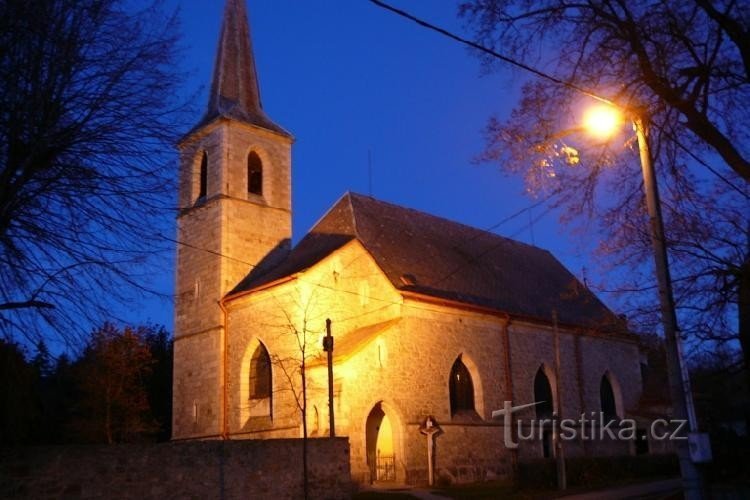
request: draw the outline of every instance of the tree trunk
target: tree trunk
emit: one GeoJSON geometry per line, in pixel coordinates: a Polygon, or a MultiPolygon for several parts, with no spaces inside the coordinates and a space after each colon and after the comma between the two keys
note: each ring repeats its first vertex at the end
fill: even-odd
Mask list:
{"type": "Polygon", "coordinates": [[[302,413],[303,435],[303,479],[304,499],[308,500],[308,456],[307,450],[308,444],[308,436],[306,416],[307,412],[306,381],[304,350],[303,351],[301,368],[302,382],[302,413]]]}
{"type": "Polygon", "coordinates": [[[750,253],[742,265],[739,270],[738,301],[738,316],[739,338],[742,351],[746,390],[745,416],[748,426],[750,426],[750,253]]]}

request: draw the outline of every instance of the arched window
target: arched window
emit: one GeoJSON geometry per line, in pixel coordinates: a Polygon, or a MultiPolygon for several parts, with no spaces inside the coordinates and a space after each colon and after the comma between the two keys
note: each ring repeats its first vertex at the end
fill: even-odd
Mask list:
{"type": "Polygon", "coordinates": [[[261,159],[259,157],[256,152],[249,152],[247,160],[247,189],[249,194],[263,195],[263,172],[261,159]]]}
{"type": "Polygon", "coordinates": [[[602,378],[600,386],[600,398],[601,410],[605,420],[612,420],[618,418],[615,397],[612,385],[606,373],[602,378]]]}
{"type": "Polygon", "coordinates": [[[271,379],[271,362],[269,354],[263,344],[259,344],[252,356],[251,360],[249,378],[249,395],[250,399],[261,399],[270,398],[272,386],[271,379]]]}
{"type": "Polygon", "coordinates": [[[208,167],[208,160],[207,153],[204,151],[202,155],[199,174],[199,188],[198,199],[205,198],[207,194],[208,167]]]}
{"type": "Polygon", "coordinates": [[[471,411],[475,411],[474,402],[474,390],[471,375],[459,356],[455,362],[451,370],[449,382],[451,413],[455,414],[460,411],[466,410],[471,411]]]}
{"type": "Polygon", "coordinates": [[[550,383],[548,378],[542,367],[540,367],[536,374],[534,381],[534,402],[538,403],[535,407],[537,420],[548,419],[552,417],[554,409],[553,400],[553,396],[550,383]]]}

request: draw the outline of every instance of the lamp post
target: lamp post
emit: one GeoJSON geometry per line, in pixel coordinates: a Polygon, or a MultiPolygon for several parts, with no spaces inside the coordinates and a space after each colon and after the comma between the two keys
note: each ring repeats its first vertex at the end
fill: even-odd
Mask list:
{"type": "MultiPolygon", "coordinates": [[[[672,286],[668,262],[667,250],[657,182],[649,146],[646,114],[636,111],[630,117],[638,142],[646,202],[650,223],[650,231],[659,295],[662,325],[664,332],[669,385],[674,418],[688,421],[690,425],[690,446],[694,446],[692,440],[697,430],[697,423],[690,386],[689,376],[682,357],[672,286]]],[[[695,500],[704,498],[702,476],[692,457],[688,441],[683,439],[675,442],[680,466],[686,500],[695,500]]],[[[611,106],[599,106],[588,113],[585,127],[600,136],[611,134],[620,122],[617,110],[611,106]]]]}
{"type": "Polygon", "coordinates": [[[331,438],[335,437],[334,401],[333,390],[333,375],[332,360],[334,345],[334,339],[331,333],[331,320],[326,318],[326,335],[323,339],[323,349],[327,354],[328,387],[329,411],[329,435],[331,438]]]}

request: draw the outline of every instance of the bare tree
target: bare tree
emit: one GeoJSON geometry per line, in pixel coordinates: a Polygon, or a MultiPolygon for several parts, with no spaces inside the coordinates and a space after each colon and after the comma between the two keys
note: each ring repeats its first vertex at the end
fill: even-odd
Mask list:
{"type": "Polygon", "coordinates": [[[595,92],[628,107],[648,110],[653,122],[694,150],[708,152],[719,157],[739,176],[750,182],[750,131],[745,110],[750,99],[750,28],[747,4],[730,0],[717,2],[672,0],[664,2],[648,0],[628,1],[596,0],[571,3],[560,0],[533,2],[514,0],[469,0],[461,3],[460,12],[476,31],[482,42],[520,57],[528,58],[541,51],[560,79],[595,92]]]}
{"type": "Polygon", "coordinates": [[[312,385],[308,371],[308,363],[321,357],[321,346],[320,341],[324,327],[321,304],[317,300],[319,295],[317,286],[303,282],[300,288],[312,291],[308,293],[298,288],[289,291],[281,297],[274,297],[275,305],[273,309],[277,321],[264,322],[264,330],[275,332],[273,340],[275,348],[270,357],[271,363],[282,380],[279,391],[291,394],[291,405],[285,409],[296,412],[302,425],[303,453],[303,485],[304,497],[308,498],[308,404],[311,395],[315,395],[321,388],[312,385]]]}
{"type": "MultiPolygon", "coordinates": [[[[605,97],[638,114],[649,124],[649,137],[661,183],[664,214],[681,326],[691,339],[723,343],[739,339],[747,361],[750,356],[750,230],[747,215],[750,211],[750,123],[747,112],[750,101],[750,57],[748,7],[740,2],[666,1],[587,1],[574,3],[559,1],[472,0],[461,3],[460,11],[483,44],[542,66],[558,79],[605,97]]],[[[624,133],[609,142],[594,141],[580,133],[582,109],[594,101],[570,87],[545,81],[526,82],[522,99],[507,120],[492,119],[487,129],[487,148],[482,159],[498,163],[507,173],[524,175],[531,192],[548,192],[555,206],[564,209],[564,221],[580,221],[586,230],[599,232],[600,254],[606,257],[610,284],[603,289],[626,292],[634,318],[644,330],[656,326],[655,284],[650,266],[650,244],[640,170],[633,135],[624,133]]]]}
{"type": "Polygon", "coordinates": [[[172,160],[168,157],[186,108],[178,103],[180,77],[175,71],[178,26],[175,15],[166,15],[158,1],[136,12],[132,4],[119,0],[8,0],[0,4],[0,218],[0,332],[7,337],[23,336],[34,341],[53,330],[65,342],[77,342],[90,325],[105,315],[111,316],[113,304],[133,297],[133,290],[145,291],[144,278],[153,270],[147,266],[169,246],[158,234],[172,221],[172,160]]]}

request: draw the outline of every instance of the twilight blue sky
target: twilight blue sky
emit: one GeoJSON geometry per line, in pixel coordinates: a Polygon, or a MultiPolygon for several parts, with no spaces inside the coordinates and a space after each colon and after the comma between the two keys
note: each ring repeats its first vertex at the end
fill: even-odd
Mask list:
{"type": "MultiPolygon", "coordinates": [[[[502,176],[495,166],[472,162],[483,149],[483,128],[491,115],[507,116],[517,100],[522,76],[506,70],[483,77],[478,59],[457,43],[381,9],[365,0],[247,0],[264,110],[276,121],[294,134],[293,173],[294,241],[298,241],[346,190],[368,194],[368,150],[372,154],[373,195],[381,199],[428,212],[480,228],[488,228],[521,209],[536,202],[525,195],[521,179],[502,176]]],[[[167,0],[167,6],[179,6],[187,48],[185,66],[191,77],[185,84],[186,93],[203,86],[197,106],[203,112],[211,75],[224,1],[167,0]]],[[[544,211],[542,206],[499,227],[495,232],[551,250],[573,273],[580,277],[592,245],[596,243],[593,235],[573,239],[557,223],[557,215],[548,214],[529,228],[529,220],[544,211]]],[[[393,4],[441,26],[467,34],[457,17],[455,0],[393,0],[393,4]]],[[[153,301],[127,315],[130,322],[154,321],[172,329],[172,304],[153,301]]],[[[161,290],[172,293],[173,270],[170,266],[158,283],[161,290]]]]}

